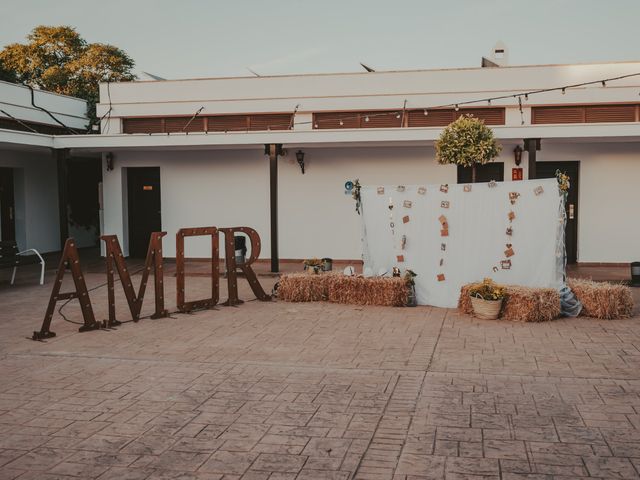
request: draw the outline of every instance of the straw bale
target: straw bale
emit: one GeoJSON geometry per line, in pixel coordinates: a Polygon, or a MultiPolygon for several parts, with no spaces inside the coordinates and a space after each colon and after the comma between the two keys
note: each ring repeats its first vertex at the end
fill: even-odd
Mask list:
{"type": "Polygon", "coordinates": [[[403,306],[407,303],[409,291],[405,280],[400,277],[375,277],[367,278],[360,276],[353,276],[337,275],[332,278],[329,284],[328,298],[330,302],[348,304],[367,305],[390,306],[403,306]]]}
{"type": "MultiPolygon", "coordinates": [[[[559,317],[560,313],[560,296],[557,290],[549,288],[540,288],[526,287],[511,285],[505,285],[505,291],[506,297],[503,301],[500,318],[508,321],[539,322],[552,320],[559,317]]],[[[469,289],[475,284],[467,284],[462,287],[458,305],[459,309],[464,313],[472,315],[473,311],[469,294],[469,289]]]]}
{"type": "Polygon", "coordinates": [[[603,319],[613,319],[626,318],[632,315],[634,303],[631,289],[627,286],[619,284],[614,284],[606,282],[596,282],[589,280],[571,278],[567,280],[569,286],[583,306],[581,315],[591,317],[603,319]]]}
{"type": "Polygon", "coordinates": [[[334,274],[293,273],[281,276],[279,283],[277,294],[279,299],[290,302],[307,302],[327,300],[328,294],[328,283],[334,274]]]}
{"type": "Polygon", "coordinates": [[[337,273],[329,274],[320,274],[296,273],[282,276],[279,281],[278,298],[285,301],[294,302],[306,302],[327,300],[334,303],[365,305],[394,306],[403,306],[407,303],[408,295],[408,289],[404,279],[396,277],[377,277],[367,278],[360,276],[348,276],[337,273]]]}

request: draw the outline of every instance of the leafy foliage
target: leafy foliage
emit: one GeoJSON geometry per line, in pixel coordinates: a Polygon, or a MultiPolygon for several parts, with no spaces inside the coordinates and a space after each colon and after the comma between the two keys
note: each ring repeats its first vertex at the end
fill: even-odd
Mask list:
{"type": "Polygon", "coordinates": [[[7,69],[4,65],[2,61],[0,61],[0,80],[2,81],[6,81],[15,83],[17,79],[15,73],[11,70],[7,69]]]}
{"type": "Polygon", "coordinates": [[[462,115],[444,129],[435,145],[436,149],[436,158],[440,164],[453,164],[468,167],[478,164],[485,164],[495,159],[501,151],[501,147],[494,138],[492,130],[485,125],[483,121],[470,115],[462,115]]]}
{"type": "Polygon", "coordinates": [[[78,97],[89,101],[89,117],[95,119],[95,105],[99,98],[99,82],[128,81],[136,78],[132,71],[135,62],[123,51],[112,45],[97,43],[88,43],[70,26],[37,26],[27,37],[28,42],[24,44],[15,43],[6,46],[0,53],[0,78],[2,78],[2,64],[7,73],[9,81],[15,81],[53,92],[78,97]]]}

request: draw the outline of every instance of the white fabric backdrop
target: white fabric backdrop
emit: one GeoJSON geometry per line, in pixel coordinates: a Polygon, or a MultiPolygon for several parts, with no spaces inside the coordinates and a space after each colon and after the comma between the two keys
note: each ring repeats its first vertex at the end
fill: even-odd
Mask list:
{"type": "Polygon", "coordinates": [[[397,185],[384,185],[384,194],[378,194],[378,186],[363,186],[361,190],[363,231],[363,258],[365,268],[370,267],[376,276],[381,269],[391,272],[393,266],[412,270],[418,274],[415,280],[418,303],[443,307],[456,307],[461,285],[490,277],[499,283],[558,288],[563,284],[562,271],[558,267],[557,257],[562,255],[562,229],[558,228],[563,199],[558,193],[557,182],[555,178],[512,182],[499,182],[491,189],[487,183],[472,184],[470,192],[465,192],[462,184],[448,186],[448,193],[442,193],[439,185],[426,185],[426,194],[418,194],[419,185],[407,185],[404,192],[397,191],[397,185]],[[500,261],[506,258],[504,252],[510,242],[515,253],[511,258],[511,270],[500,269],[500,261]],[[446,215],[449,226],[449,237],[441,237],[439,215],[446,215]],[[509,199],[509,192],[519,192],[520,196],[513,206],[509,199]],[[517,216],[510,225],[508,218],[510,210],[517,216]],[[534,189],[540,185],[545,191],[535,196],[534,189]],[[392,235],[390,213],[393,217],[396,232],[392,235]],[[400,254],[404,255],[405,262],[399,263],[395,257],[400,254]],[[405,250],[400,249],[403,234],[406,238],[405,250]],[[404,200],[412,201],[411,209],[403,206],[404,200]],[[508,238],[506,230],[511,225],[514,234],[508,238]],[[441,201],[449,201],[449,208],[441,208],[441,201]],[[436,280],[439,273],[445,274],[445,281],[436,280]],[[402,218],[405,214],[410,217],[409,223],[403,223],[402,218]],[[446,243],[446,251],[441,250],[441,243],[446,243]],[[389,210],[390,197],[394,208],[389,210]],[[439,266],[440,259],[444,259],[444,264],[439,266]],[[499,271],[492,271],[495,265],[499,271]]]}

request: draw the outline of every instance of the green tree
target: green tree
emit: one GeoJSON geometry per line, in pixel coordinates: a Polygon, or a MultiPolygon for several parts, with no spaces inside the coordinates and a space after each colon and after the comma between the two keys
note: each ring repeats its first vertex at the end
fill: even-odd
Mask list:
{"type": "Polygon", "coordinates": [[[6,46],[0,53],[0,75],[2,75],[2,64],[8,73],[8,78],[38,88],[87,100],[89,104],[88,115],[95,122],[95,106],[99,98],[99,82],[129,81],[136,78],[132,71],[134,62],[124,51],[112,45],[96,43],[87,43],[74,28],[67,26],[37,26],[27,37],[27,43],[23,44],[16,43],[6,46]]]}
{"type": "Polygon", "coordinates": [[[493,160],[501,153],[501,147],[495,139],[492,130],[485,125],[483,121],[470,115],[462,115],[444,129],[439,138],[435,143],[437,160],[441,164],[453,164],[472,168],[472,182],[476,182],[476,165],[485,164],[493,160]]]}
{"type": "Polygon", "coordinates": [[[7,69],[1,61],[0,62],[0,80],[10,82],[15,82],[17,81],[15,73],[11,70],[7,69]]]}

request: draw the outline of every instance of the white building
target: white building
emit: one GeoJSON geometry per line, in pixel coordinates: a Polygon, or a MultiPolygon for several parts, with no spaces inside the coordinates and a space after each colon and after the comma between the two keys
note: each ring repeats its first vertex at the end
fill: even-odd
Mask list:
{"type": "MultiPolygon", "coordinates": [[[[175,256],[175,232],[182,227],[209,226],[251,226],[263,237],[262,258],[271,258],[271,159],[265,155],[265,145],[281,144],[287,153],[277,159],[277,205],[280,259],[296,259],[328,256],[337,259],[360,259],[360,226],[351,197],[344,192],[345,181],[357,178],[364,184],[431,184],[464,182],[469,173],[435,163],[434,143],[444,126],[462,113],[471,113],[486,120],[503,146],[501,157],[481,171],[482,178],[510,181],[516,167],[514,148],[522,147],[522,177],[529,177],[529,165],[535,166],[536,176],[550,176],[559,168],[572,175],[573,185],[567,241],[570,259],[583,263],[626,263],[640,258],[640,234],[636,190],[640,177],[640,76],[626,76],[640,73],[640,62],[455,69],[438,70],[128,82],[102,85],[98,116],[104,116],[101,135],[56,135],[47,139],[55,149],[65,149],[73,156],[101,152],[103,161],[104,232],[120,236],[124,251],[140,256],[151,230],[160,228],[170,234],[165,239],[165,257],[175,256]],[[296,159],[296,151],[304,152],[304,175],[296,159]],[[469,104],[465,102],[498,97],[505,98],[469,104]],[[599,80],[626,77],[603,84],[599,80]],[[596,84],[559,89],[588,82],[596,84]],[[523,93],[559,88],[545,93],[523,93]]],[[[208,257],[207,242],[193,239],[187,246],[187,256],[208,257]]]]}
{"type": "MultiPolygon", "coordinates": [[[[28,88],[24,86],[0,81],[0,240],[17,240],[20,249],[34,248],[42,252],[56,251],[60,249],[61,239],[58,179],[58,165],[54,149],[54,135],[84,131],[88,122],[86,102],[79,99],[28,88]]],[[[71,225],[71,232],[86,244],[88,236],[83,229],[76,229],[71,225]]]]}

